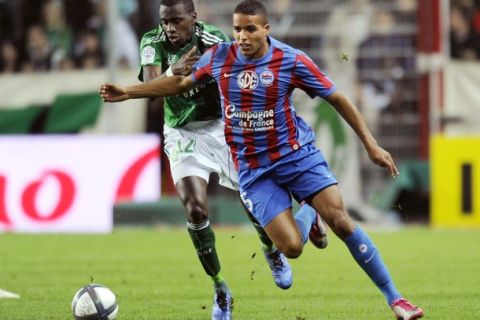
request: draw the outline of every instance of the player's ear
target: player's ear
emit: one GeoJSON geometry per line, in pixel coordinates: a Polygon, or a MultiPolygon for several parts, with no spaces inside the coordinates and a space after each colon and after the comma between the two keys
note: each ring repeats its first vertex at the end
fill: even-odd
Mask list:
{"type": "Polygon", "coordinates": [[[267,22],[267,25],[266,23],[264,27],[266,31],[267,36],[269,34],[270,30],[270,26],[267,22]]]}
{"type": "Polygon", "coordinates": [[[196,22],[197,18],[197,14],[194,10],[191,14],[191,15],[193,22],[196,22]]]}

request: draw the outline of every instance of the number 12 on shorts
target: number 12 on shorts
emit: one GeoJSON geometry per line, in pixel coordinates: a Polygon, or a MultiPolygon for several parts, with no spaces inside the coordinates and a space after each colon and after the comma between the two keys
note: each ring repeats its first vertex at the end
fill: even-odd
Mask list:
{"type": "Polygon", "coordinates": [[[180,155],[185,154],[190,154],[195,152],[196,139],[189,139],[187,140],[177,140],[177,145],[173,152],[171,156],[172,160],[174,160],[180,157],[180,155]]]}

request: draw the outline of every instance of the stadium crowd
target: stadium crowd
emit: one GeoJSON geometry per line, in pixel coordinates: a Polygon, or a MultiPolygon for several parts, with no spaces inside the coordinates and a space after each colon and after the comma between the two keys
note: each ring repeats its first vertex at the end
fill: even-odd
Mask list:
{"type": "MultiPolygon", "coordinates": [[[[108,56],[113,51],[116,62],[123,67],[137,67],[139,63],[138,53],[139,37],[158,22],[158,10],[159,0],[118,0],[120,16],[111,34],[121,35],[121,40],[112,45],[109,41],[106,27],[107,21],[107,0],[0,0],[0,73],[29,72],[39,72],[43,71],[99,68],[105,66],[108,56]]],[[[452,0],[450,14],[450,47],[452,59],[480,60],[480,0],[452,0]]],[[[281,21],[290,21],[286,28],[290,28],[294,18],[293,14],[283,15],[281,21]]],[[[292,1],[281,1],[282,7],[289,7],[292,1]]],[[[201,2],[201,7],[209,5],[210,1],[206,4],[201,2]]],[[[280,11],[289,13],[288,8],[280,11]]],[[[406,0],[398,3],[410,3],[406,0]]],[[[282,23],[275,21],[281,27],[282,23]]],[[[204,14],[209,15],[208,9],[204,14]]],[[[323,61],[318,61],[321,65],[323,61]]]]}
{"type": "MultiPolygon", "coordinates": [[[[106,28],[107,20],[107,0],[0,0],[0,73],[6,73],[99,68],[105,66],[110,49],[115,52],[114,56],[118,64],[123,67],[137,67],[139,62],[138,53],[138,40],[142,34],[158,22],[157,11],[160,0],[119,0],[120,17],[117,21],[112,34],[120,34],[122,40],[112,46],[109,42],[106,28]]],[[[450,47],[452,59],[480,60],[480,0],[452,0],[450,15],[450,47]]],[[[288,6],[291,1],[283,1],[288,6]]]]}
{"type": "Polygon", "coordinates": [[[0,0],[0,73],[29,72],[40,72],[44,71],[99,68],[105,65],[110,50],[114,50],[117,63],[123,67],[137,67],[139,62],[138,54],[139,36],[157,22],[158,1],[138,0],[120,0],[116,2],[119,7],[120,15],[113,29],[113,34],[121,35],[122,41],[117,41],[112,48],[107,31],[107,0],[0,0]]]}
{"type": "Polygon", "coordinates": [[[480,0],[451,0],[450,21],[450,48],[452,58],[466,60],[480,60],[480,0]]]}

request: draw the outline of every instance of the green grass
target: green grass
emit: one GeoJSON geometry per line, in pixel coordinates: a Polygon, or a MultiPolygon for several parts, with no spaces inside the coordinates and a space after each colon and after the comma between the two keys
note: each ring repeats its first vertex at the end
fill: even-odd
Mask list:
{"type": "MultiPolygon", "coordinates": [[[[0,288],[20,294],[21,299],[0,299],[0,320],[71,319],[70,304],[75,291],[91,281],[109,286],[117,295],[120,308],[118,320],[167,319],[210,319],[212,292],[210,279],[204,275],[185,230],[146,229],[120,230],[108,235],[36,235],[0,234],[0,288]]],[[[223,266],[222,272],[235,296],[235,319],[255,320],[284,319],[296,320],[351,319],[394,319],[381,295],[356,264],[342,243],[332,237],[328,249],[322,252],[308,245],[300,259],[291,261],[294,272],[294,285],[290,290],[283,291],[275,287],[264,259],[258,247],[258,240],[251,230],[216,228],[218,249],[223,266]]],[[[411,300],[425,309],[427,319],[480,319],[480,231],[444,231],[419,228],[390,232],[370,232],[372,237],[380,249],[401,292],[411,300]]]]}

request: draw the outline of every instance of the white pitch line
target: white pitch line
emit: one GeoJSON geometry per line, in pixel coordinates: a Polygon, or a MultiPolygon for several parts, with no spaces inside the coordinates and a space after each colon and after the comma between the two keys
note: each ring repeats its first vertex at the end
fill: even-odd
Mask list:
{"type": "Polygon", "coordinates": [[[12,298],[17,299],[21,297],[17,294],[4,290],[0,289],[0,299],[5,298],[12,298]]]}

